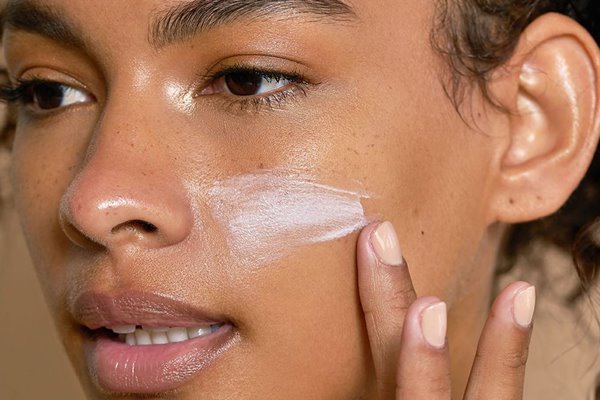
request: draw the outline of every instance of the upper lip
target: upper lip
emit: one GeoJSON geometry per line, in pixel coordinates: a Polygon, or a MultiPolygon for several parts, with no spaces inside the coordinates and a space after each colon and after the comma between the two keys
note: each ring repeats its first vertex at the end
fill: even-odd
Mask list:
{"type": "Polygon", "coordinates": [[[166,296],[144,292],[130,292],[114,294],[93,291],[89,291],[78,295],[70,308],[75,321],[91,330],[122,325],[142,325],[146,327],[193,327],[217,324],[227,322],[223,317],[183,302],[175,300],[166,296]]]}

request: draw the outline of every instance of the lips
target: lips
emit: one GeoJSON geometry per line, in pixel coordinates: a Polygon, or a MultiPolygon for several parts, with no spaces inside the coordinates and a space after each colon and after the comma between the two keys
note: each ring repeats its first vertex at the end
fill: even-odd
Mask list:
{"type": "Polygon", "coordinates": [[[146,293],[125,293],[114,295],[96,292],[87,292],[77,297],[71,308],[73,316],[86,333],[84,348],[85,356],[91,377],[104,391],[119,393],[161,393],[179,388],[198,374],[230,346],[233,336],[233,326],[223,317],[162,296],[146,293]]]}

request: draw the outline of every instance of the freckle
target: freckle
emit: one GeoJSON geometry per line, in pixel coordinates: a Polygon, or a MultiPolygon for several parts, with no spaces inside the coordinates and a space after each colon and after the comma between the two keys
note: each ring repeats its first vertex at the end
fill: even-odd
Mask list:
{"type": "Polygon", "coordinates": [[[425,231],[422,230],[421,233],[421,235],[425,235],[425,231]]]}
{"type": "Polygon", "coordinates": [[[514,204],[515,202],[516,201],[512,198],[510,198],[509,201],[510,204],[514,204]]]}
{"type": "Polygon", "coordinates": [[[538,195],[536,197],[538,201],[541,201],[542,199],[542,197],[538,195]]]}

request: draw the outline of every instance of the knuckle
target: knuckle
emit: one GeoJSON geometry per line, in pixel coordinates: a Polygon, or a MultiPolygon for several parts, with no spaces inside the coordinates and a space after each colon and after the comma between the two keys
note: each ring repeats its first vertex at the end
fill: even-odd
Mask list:
{"type": "Polygon", "coordinates": [[[519,372],[524,369],[527,363],[528,355],[528,349],[523,349],[525,350],[513,351],[509,352],[503,356],[501,361],[503,367],[509,370],[517,371],[519,372]]]}
{"type": "Polygon", "coordinates": [[[513,350],[498,354],[493,354],[496,352],[478,349],[475,355],[475,359],[474,363],[480,363],[489,364],[495,362],[497,366],[498,364],[508,370],[520,370],[525,368],[528,358],[528,347],[523,349],[513,350]]]}
{"type": "Polygon", "coordinates": [[[451,392],[450,378],[447,374],[442,376],[432,377],[430,380],[430,384],[428,390],[429,391],[434,394],[447,394],[451,392]]]}
{"type": "Polygon", "coordinates": [[[396,383],[396,393],[402,394],[401,398],[406,398],[408,393],[422,392],[426,391],[430,396],[439,397],[443,395],[442,397],[448,396],[451,392],[451,382],[449,373],[432,376],[428,376],[426,380],[422,381],[409,380],[403,379],[398,379],[396,383]]]}
{"type": "Polygon", "coordinates": [[[408,286],[404,286],[393,289],[390,294],[389,302],[393,305],[394,309],[401,310],[407,310],[412,303],[415,299],[415,294],[413,288],[408,286]]]}

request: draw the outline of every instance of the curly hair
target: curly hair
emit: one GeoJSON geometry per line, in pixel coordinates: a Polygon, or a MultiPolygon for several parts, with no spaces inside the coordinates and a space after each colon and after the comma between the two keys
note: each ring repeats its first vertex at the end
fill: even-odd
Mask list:
{"type": "MultiPolygon", "coordinates": [[[[451,74],[445,88],[456,109],[460,110],[462,102],[466,97],[466,90],[474,85],[478,86],[486,99],[494,103],[488,91],[488,82],[492,72],[510,58],[524,29],[539,16],[551,12],[564,14],[577,21],[589,31],[596,41],[600,44],[600,1],[590,0],[438,0],[437,20],[432,35],[432,42],[435,49],[441,53],[450,68],[451,74]]],[[[584,179],[568,201],[557,213],[537,221],[513,225],[507,235],[497,274],[503,274],[512,269],[519,257],[528,255],[539,241],[549,243],[571,253],[581,284],[568,298],[568,302],[573,302],[589,291],[597,276],[600,264],[600,162],[597,149],[590,167],[584,179]]]]}

